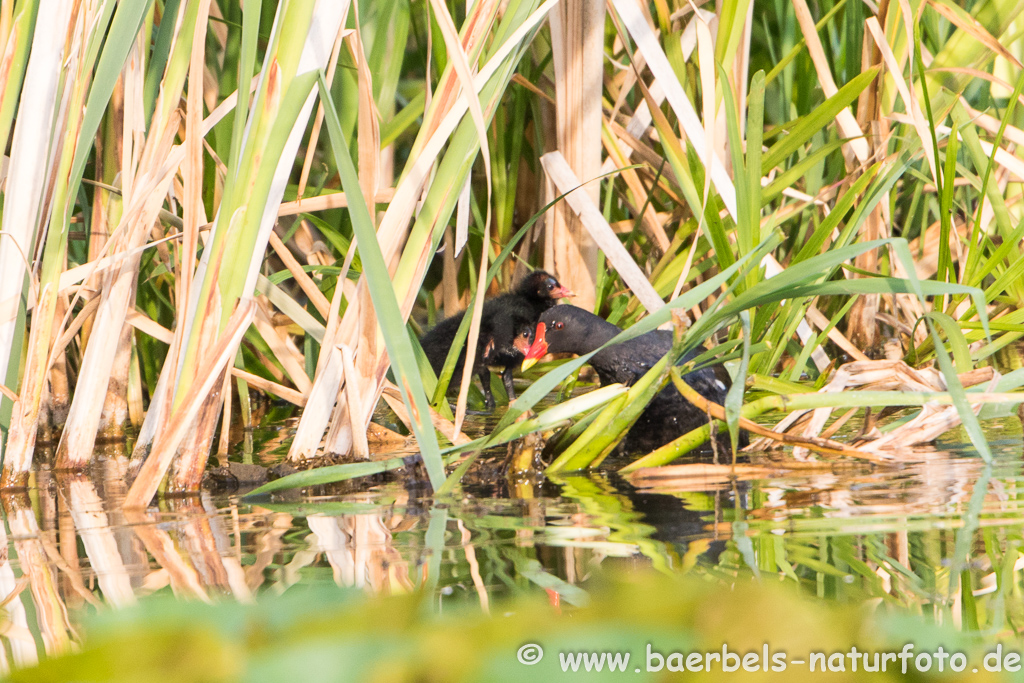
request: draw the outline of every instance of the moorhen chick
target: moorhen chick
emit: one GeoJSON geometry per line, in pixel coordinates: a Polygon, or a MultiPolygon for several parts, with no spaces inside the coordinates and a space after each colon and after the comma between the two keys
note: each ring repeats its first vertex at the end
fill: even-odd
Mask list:
{"type": "MultiPolygon", "coordinates": [[[[513,372],[519,367],[532,340],[533,330],[541,313],[557,303],[560,298],[573,296],[572,292],[562,286],[555,277],[544,271],[531,272],[512,290],[484,302],[473,373],[480,379],[487,409],[491,412],[495,405],[490,386],[490,370],[500,372],[510,400],[516,399],[512,382],[513,372]]],[[[435,373],[440,373],[466,311],[461,311],[438,323],[421,337],[420,342],[435,373]]],[[[449,386],[456,387],[461,380],[466,355],[463,348],[456,364],[449,386]]]]}
{"type": "MultiPolygon", "coordinates": [[[[533,343],[522,366],[527,369],[546,353],[586,354],[602,346],[622,331],[619,327],[587,311],[571,305],[559,305],[544,311],[538,322],[533,343]]],[[[623,446],[627,452],[649,452],[708,422],[708,417],[680,395],[671,383],[654,397],[627,434],[623,446]]],[[[617,383],[632,385],[669,352],[673,343],[672,331],[654,330],[629,340],[609,347],[595,354],[589,361],[599,376],[602,385],[617,383]]],[[[730,383],[727,371],[721,365],[693,371],[684,376],[684,381],[709,400],[720,405],[724,403],[730,383]]],[[[706,350],[699,346],[685,354],[678,364],[682,365],[706,350]]]]}

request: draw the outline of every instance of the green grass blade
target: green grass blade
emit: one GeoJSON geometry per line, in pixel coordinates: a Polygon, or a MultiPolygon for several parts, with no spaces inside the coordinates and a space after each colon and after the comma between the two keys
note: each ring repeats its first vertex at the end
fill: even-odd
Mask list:
{"type": "Polygon", "coordinates": [[[802,118],[791,128],[786,136],[772,146],[762,160],[762,168],[769,169],[779,165],[816,133],[831,124],[837,114],[855,100],[860,94],[875,78],[878,68],[874,67],[860,74],[845,85],[834,95],[815,108],[813,112],[802,118]]]}
{"type": "Polygon", "coordinates": [[[727,393],[725,404],[726,421],[729,431],[733,454],[733,462],[735,463],[739,440],[739,422],[746,385],[746,380],[750,359],[750,343],[751,333],[749,313],[743,310],[740,314],[743,338],[742,355],[738,373],[727,393]]]}
{"type": "Polygon", "coordinates": [[[432,486],[435,491],[443,485],[445,478],[444,467],[436,434],[429,418],[430,405],[425,394],[415,355],[376,236],[375,226],[360,188],[358,176],[350,157],[348,141],[344,139],[338,115],[330,96],[324,76],[320,72],[318,81],[334,158],[348,199],[350,215],[372,300],[404,402],[413,419],[413,427],[432,486]]]}

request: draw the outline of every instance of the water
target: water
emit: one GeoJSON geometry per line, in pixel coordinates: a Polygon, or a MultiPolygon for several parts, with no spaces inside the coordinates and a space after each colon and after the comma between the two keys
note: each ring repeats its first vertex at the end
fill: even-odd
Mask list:
{"type": "MultiPolygon", "coordinates": [[[[1024,622],[1024,603],[1014,598],[1024,586],[1024,526],[1020,423],[1010,419],[985,424],[998,459],[987,468],[968,445],[944,442],[925,461],[888,468],[851,467],[748,478],[625,480],[611,471],[562,477],[539,484],[509,486],[498,478],[495,458],[485,462],[451,501],[438,505],[398,481],[381,482],[365,490],[341,495],[302,496],[296,491],[253,503],[233,493],[167,500],[145,512],[123,512],[125,448],[107,446],[90,472],[74,475],[39,470],[28,493],[0,495],[5,523],[0,584],[11,626],[0,635],[14,664],[27,665],[43,655],[66,651],[79,636],[83,619],[94,611],[130,605],[154,593],[206,601],[250,601],[264,593],[283,593],[300,584],[354,586],[379,595],[428,590],[438,611],[458,606],[487,611],[502,598],[536,593],[557,604],[582,605],[588,601],[587,580],[609,569],[649,568],[726,583],[754,578],[798,584],[806,594],[850,603],[893,602],[958,625],[967,617],[989,632],[1024,622]]],[[[285,420],[240,439],[235,458],[267,464],[280,460],[292,427],[285,420]]]]}

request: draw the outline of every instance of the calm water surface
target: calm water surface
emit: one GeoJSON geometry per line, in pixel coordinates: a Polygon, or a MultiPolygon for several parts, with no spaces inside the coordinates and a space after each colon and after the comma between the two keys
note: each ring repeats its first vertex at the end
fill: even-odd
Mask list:
{"type": "MultiPolygon", "coordinates": [[[[1024,525],[1021,424],[1016,418],[985,423],[998,460],[987,468],[968,445],[942,442],[924,461],[892,468],[850,468],[735,480],[682,478],[627,482],[611,472],[559,478],[540,485],[508,485],[497,475],[494,460],[482,466],[451,502],[436,504],[399,482],[379,482],[354,493],[312,496],[293,492],[253,502],[234,494],[204,494],[197,498],[167,500],[145,512],[122,511],[124,447],[106,447],[90,473],[77,475],[39,471],[29,493],[0,497],[5,522],[0,584],[11,624],[1,636],[15,664],[25,665],[43,654],[64,651],[77,637],[82,619],[91,612],[131,604],[149,594],[170,592],[187,599],[248,601],[265,592],[282,593],[299,584],[333,584],[387,594],[423,589],[432,592],[439,611],[462,602],[488,611],[497,599],[522,593],[546,594],[553,603],[586,604],[586,579],[609,568],[654,568],[669,573],[690,573],[725,582],[751,577],[799,584],[808,594],[848,601],[894,601],[957,623],[969,612],[983,629],[1024,623],[1020,592],[1024,587],[1024,525]]],[[[240,440],[233,458],[271,465],[282,458],[294,425],[285,420],[240,440]]]]}

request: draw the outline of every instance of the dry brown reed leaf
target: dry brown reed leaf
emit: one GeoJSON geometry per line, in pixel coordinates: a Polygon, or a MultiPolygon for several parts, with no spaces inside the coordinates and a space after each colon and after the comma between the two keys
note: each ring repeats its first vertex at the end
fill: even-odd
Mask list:
{"type": "MultiPolygon", "coordinates": [[[[808,52],[814,66],[824,97],[831,97],[837,93],[838,89],[833,78],[830,65],[818,35],[814,20],[805,0],[791,0],[804,38],[808,52]]],[[[848,146],[862,165],[869,159],[870,151],[867,142],[862,138],[863,132],[849,108],[845,108],[836,116],[836,121],[843,138],[849,139],[848,146]]]]}
{"type": "MultiPolygon", "coordinates": [[[[994,85],[993,91],[1001,90],[1005,91],[1007,97],[1013,92],[1014,88],[1009,82],[995,75],[969,67],[964,67],[944,66],[940,65],[932,66],[929,63],[929,68],[925,71],[928,73],[934,73],[943,72],[961,74],[988,81],[994,85]]],[[[1024,94],[1018,96],[1018,102],[1024,104],[1024,94]]]]}
{"type": "Polygon", "coordinates": [[[275,232],[270,232],[269,243],[280,258],[299,286],[323,318],[327,319],[330,309],[330,303],[319,288],[275,232]]]}
{"type": "Polygon", "coordinates": [[[665,304],[616,235],[588,194],[574,189],[580,187],[580,181],[560,152],[556,151],[541,156],[541,164],[560,194],[568,193],[563,199],[573,211],[596,244],[601,248],[608,261],[612,265],[648,311],[653,313],[661,309],[665,304]]]}
{"type": "Polygon", "coordinates": [[[311,388],[312,384],[305,372],[305,360],[302,355],[290,340],[286,337],[281,335],[272,323],[265,303],[258,301],[255,316],[253,322],[257,330],[271,349],[275,358],[280,362],[285,371],[300,393],[307,394],[311,388]]]}
{"type": "MultiPolygon", "coordinates": [[[[866,361],[870,359],[855,346],[851,343],[847,337],[834,327],[828,332],[828,337],[842,349],[856,359],[866,361]]],[[[813,305],[808,307],[806,314],[806,319],[820,330],[826,330],[831,322],[813,305]]]]}
{"type": "MultiPolygon", "coordinates": [[[[637,79],[637,71],[623,66],[622,81],[611,115],[605,118],[606,129],[602,129],[602,135],[608,155],[601,167],[601,175],[612,172],[617,167],[623,167],[627,165],[633,152],[631,147],[615,135],[612,123],[623,106],[637,79]]],[[[647,205],[647,192],[639,180],[639,174],[632,169],[622,172],[623,178],[634,198],[636,206],[644,206],[641,225],[663,254],[670,247],[670,241],[665,233],[663,224],[652,206],[647,205]]],[[[638,138],[644,135],[652,120],[646,100],[642,100],[624,128],[632,137],[638,138]]],[[[664,101],[664,91],[656,81],[651,88],[652,95],[658,103],[664,101]]],[[[638,69],[643,69],[643,55],[634,55],[634,61],[638,69]]],[[[688,59],[689,53],[684,46],[684,59],[688,59]]]]}
{"type": "MultiPolygon", "coordinates": [[[[347,199],[344,192],[335,192],[333,193],[281,203],[278,210],[278,216],[285,216],[303,213],[310,213],[348,207],[347,199]]],[[[392,188],[380,188],[375,196],[375,204],[391,204],[395,198],[396,189],[392,188]]]]}
{"type": "MultiPolygon", "coordinates": [[[[1002,147],[995,149],[995,162],[1015,175],[1013,182],[1024,182],[1024,162],[1019,159],[1002,147]]],[[[992,143],[985,140],[978,140],[984,153],[992,157],[994,147],[992,143]]],[[[895,112],[890,115],[891,119],[900,123],[911,123],[911,119],[904,114],[895,112]]],[[[936,133],[947,136],[951,135],[952,129],[947,126],[939,125],[935,127],[936,133]]]]}
{"type": "Polygon", "coordinates": [[[335,261],[334,257],[326,243],[318,234],[314,233],[314,229],[308,220],[303,219],[298,221],[293,230],[291,242],[294,247],[304,258],[307,265],[314,265],[325,266],[332,265],[335,261]]]}
{"type": "Polygon", "coordinates": [[[171,331],[137,310],[133,309],[126,314],[126,323],[132,326],[153,338],[167,344],[173,343],[174,333],[171,331]]]}
{"type": "Polygon", "coordinates": [[[665,231],[663,223],[651,202],[647,191],[641,182],[635,169],[624,169],[629,163],[629,147],[611,137],[606,125],[602,130],[602,140],[608,155],[607,161],[615,168],[623,168],[621,175],[627,187],[628,192],[626,196],[633,213],[640,213],[641,218],[640,226],[653,242],[656,250],[653,256],[659,256],[668,250],[671,243],[665,231]]]}
{"type": "MultiPolygon", "coordinates": [[[[1005,123],[990,115],[972,108],[965,97],[960,97],[960,103],[971,118],[972,123],[993,135],[997,135],[1002,127],[1005,139],[1019,146],[1024,146],[1024,130],[1009,123],[1005,123]]],[[[956,183],[966,185],[971,181],[966,178],[958,178],[956,183]]],[[[1023,95],[1020,99],[1024,99],[1023,95]]]]}
{"type": "Polygon", "coordinates": [[[85,323],[99,307],[100,303],[100,297],[94,297],[88,301],[65,329],[63,333],[54,346],[53,355],[58,355],[72,342],[85,323]]]}
{"type": "MultiPolygon", "coordinates": [[[[636,84],[637,72],[643,69],[644,62],[642,54],[633,54],[633,58],[635,67],[624,70],[624,81],[610,115],[606,116],[606,124],[613,129],[614,134],[615,126],[619,126],[618,119],[618,114],[624,105],[630,92],[636,84]]],[[[631,137],[639,139],[645,135],[652,122],[652,117],[646,100],[642,100],[623,128],[631,137]]],[[[652,98],[659,106],[665,100],[665,92],[658,82],[654,81],[649,88],[652,98]]],[[[601,170],[602,174],[608,173],[614,169],[612,159],[606,159],[601,170]]],[[[621,30],[614,13],[610,13],[613,23],[621,30]]],[[[623,150],[627,160],[632,153],[628,150],[623,150]]],[[[684,49],[684,57],[688,59],[689,55],[684,49]]],[[[622,139],[616,142],[623,143],[622,139]]]]}
{"type": "Polygon", "coordinates": [[[307,395],[295,390],[253,374],[238,368],[231,368],[231,376],[241,379],[251,386],[279,397],[299,407],[304,407],[307,403],[307,395]]]}
{"type": "Polygon", "coordinates": [[[532,92],[542,99],[546,100],[549,104],[554,105],[555,101],[553,97],[533,83],[520,74],[513,74],[512,82],[524,87],[532,92]]]}
{"type": "MultiPolygon", "coordinates": [[[[909,242],[909,249],[915,256],[915,268],[918,278],[922,280],[930,279],[937,271],[939,248],[941,237],[941,221],[936,221],[924,230],[922,235],[909,242]]],[[[966,224],[962,222],[953,221],[949,237],[949,245],[953,262],[959,262],[961,241],[966,240],[968,236],[966,224]]]]}
{"type": "MultiPolygon", "coordinates": [[[[842,443],[814,436],[783,434],[767,429],[748,419],[741,416],[738,422],[740,428],[763,437],[755,443],[761,444],[765,440],[779,444],[796,445],[824,455],[856,457],[871,461],[877,460],[876,456],[860,451],[842,443]]],[[[723,422],[726,418],[724,407],[709,401],[673,373],[673,383],[684,398],[708,415],[723,422]]],[[[761,446],[757,448],[752,444],[743,450],[767,450],[767,447],[761,446]]]]}

